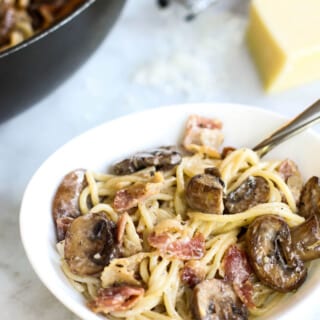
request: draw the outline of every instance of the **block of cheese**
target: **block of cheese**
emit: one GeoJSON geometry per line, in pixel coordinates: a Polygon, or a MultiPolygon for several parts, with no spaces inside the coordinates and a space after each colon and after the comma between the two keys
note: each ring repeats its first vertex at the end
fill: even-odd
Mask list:
{"type": "Polygon", "coordinates": [[[251,4],[249,23],[247,33],[247,43],[267,91],[273,92],[281,90],[320,78],[320,0],[253,0],[251,4]]]}

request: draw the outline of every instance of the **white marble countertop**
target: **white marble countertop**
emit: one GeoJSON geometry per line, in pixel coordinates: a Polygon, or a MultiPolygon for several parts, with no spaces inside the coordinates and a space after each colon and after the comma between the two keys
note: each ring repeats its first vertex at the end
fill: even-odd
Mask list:
{"type": "MultiPolygon", "coordinates": [[[[155,5],[155,1],[145,0],[130,0],[112,32],[93,56],[78,72],[47,98],[25,112],[0,125],[0,262],[0,301],[1,319],[41,319],[45,320],[66,319],[77,319],[62,304],[57,301],[38,279],[29,264],[20,241],[18,222],[20,201],[28,180],[43,161],[57,148],[76,135],[98,124],[125,114],[168,104],[191,102],[233,102],[254,105],[281,113],[288,116],[293,116],[319,97],[320,81],[276,95],[267,95],[262,91],[259,81],[244,44],[243,37],[246,24],[247,0],[229,0],[222,6],[213,7],[191,23],[184,22],[182,18],[184,13],[182,9],[175,7],[161,12],[155,5]]],[[[318,312],[314,309],[306,319],[320,319],[320,307],[318,312]]]]}

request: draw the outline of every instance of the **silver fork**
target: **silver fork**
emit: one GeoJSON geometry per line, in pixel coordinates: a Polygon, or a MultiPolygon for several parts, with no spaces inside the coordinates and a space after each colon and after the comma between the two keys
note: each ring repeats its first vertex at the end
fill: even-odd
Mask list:
{"type": "Polygon", "coordinates": [[[276,146],[279,144],[309,128],[320,121],[320,99],[313,104],[301,113],[291,120],[283,125],[269,136],[254,147],[253,150],[256,151],[259,156],[262,157],[276,146]]]}

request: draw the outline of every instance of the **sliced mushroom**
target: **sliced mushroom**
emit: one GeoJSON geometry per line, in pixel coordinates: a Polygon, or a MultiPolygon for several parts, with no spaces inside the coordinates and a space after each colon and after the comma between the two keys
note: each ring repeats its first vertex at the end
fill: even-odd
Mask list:
{"type": "Polygon", "coordinates": [[[217,279],[213,279],[209,280],[204,280],[193,288],[192,309],[195,320],[241,320],[248,319],[248,311],[245,305],[240,300],[235,293],[231,285],[223,280],[217,279]]]}
{"type": "Polygon", "coordinates": [[[315,259],[320,258],[320,232],[319,217],[314,215],[303,223],[291,229],[292,244],[295,249],[301,260],[306,261],[314,260],[315,259]]]}
{"type": "Polygon", "coordinates": [[[225,200],[225,205],[227,213],[232,214],[242,212],[261,203],[266,203],[269,199],[270,188],[267,180],[262,177],[256,176],[250,176],[236,189],[228,194],[225,200]]]}
{"type": "Polygon", "coordinates": [[[313,215],[318,215],[320,218],[320,181],[319,177],[313,176],[307,181],[302,190],[300,199],[299,208],[299,214],[304,217],[307,218],[311,217],[313,215]]]}
{"type": "Polygon", "coordinates": [[[130,174],[145,168],[152,166],[154,166],[158,169],[164,169],[173,167],[181,162],[182,157],[179,151],[173,146],[164,146],[166,147],[161,147],[142,152],[138,152],[129,158],[123,160],[115,164],[112,169],[113,173],[117,175],[121,175],[130,174]]]}
{"type": "MultiPolygon", "coordinates": [[[[221,173],[218,167],[207,167],[209,168],[205,168],[204,172],[205,174],[209,174],[221,179],[221,173]]],[[[220,179],[220,183],[224,186],[224,182],[221,180],[220,179]]]]}
{"type": "Polygon", "coordinates": [[[247,231],[246,240],[249,260],[257,276],[261,282],[277,291],[284,292],[288,292],[297,288],[305,281],[307,274],[307,270],[297,254],[292,248],[292,245],[289,226],[282,218],[272,215],[266,215],[257,218],[251,223],[247,231]]]}
{"type": "Polygon", "coordinates": [[[69,173],[64,177],[57,190],[53,202],[52,211],[54,220],[56,225],[56,229],[58,241],[63,240],[68,229],[71,223],[74,219],[80,215],[79,202],[79,197],[81,192],[87,184],[85,176],[85,169],[78,169],[69,173]]]}
{"type": "Polygon", "coordinates": [[[192,177],[188,184],[186,188],[186,199],[187,203],[192,209],[207,213],[222,214],[224,207],[223,201],[224,183],[220,178],[220,174],[217,168],[207,168],[204,174],[199,174],[192,177]]]}
{"type": "Polygon", "coordinates": [[[116,228],[114,223],[108,220],[103,213],[97,213],[95,214],[89,214],[78,217],[72,222],[67,232],[65,240],[65,258],[72,272],[79,275],[90,275],[102,271],[106,265],[108,265],[111,260],[119,255],[119,251],[116,241],[116,228]]]}

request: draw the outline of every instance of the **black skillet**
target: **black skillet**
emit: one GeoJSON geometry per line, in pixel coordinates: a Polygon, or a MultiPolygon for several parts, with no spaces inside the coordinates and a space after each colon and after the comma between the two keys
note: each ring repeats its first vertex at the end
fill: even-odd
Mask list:
{"type": "Polygon", "coordinates": [[[101,43],[116,20],[126,0],[88,0],[71,14],[56,24],[18,45],[0,53],[0,122],[4,121],[21,111],[31,106],[49,93],[61,84],[90,56],[101,43]]]}

